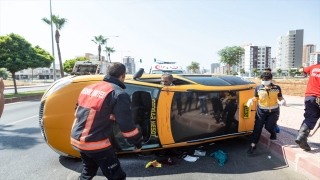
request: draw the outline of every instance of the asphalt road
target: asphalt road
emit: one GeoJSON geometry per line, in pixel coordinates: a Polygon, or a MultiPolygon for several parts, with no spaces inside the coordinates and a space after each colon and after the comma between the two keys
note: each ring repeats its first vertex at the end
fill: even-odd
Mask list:
{"type": "MultiPolygon", "coordinates": [[[[168,154],[168,156],[160,157],[153,153],[150,155],[140,156],[137,154],[128,154],[118,155],[123,168],[127,174],[127,179],[144,179],[161,180],[165,179],[186,180],[198,180],[227,179],[238,180],[261,179],[279,179],[302,180],[306,178],[296,172],[284,163],[273,157],[267,158],[272,155],[260,147],[256,151],[254,155],[249,156],[245,153],[249,145],[249,140],[245,137],[215,142],[213,145],[205,144],[201,149],[206,151],[207,155],[199,158],[196,162],[188,162],[173,155],[168,154]],[[227,155],[228,159],[224,166],[219,166],[217,160],[209,156],[209,154],[218,150],[223,150],[227,155]],[[150,161],[167,159],[169,156],[173,161],[175,165],[169,165],[163,164],[161,168],[150,167],[145,169],[145,165],[150,161]]],[[[62,157],[55,153],[43,140],[40,134],[38,122],[38,115],[39,101],[27,101],[19,103],[6,104],[3,115],[0,120],[0,179],[17,180],[24,179],[41,180],[45,179],[64,180],[70,180],[77,179],[81,171],[82,165],[80,160],[62,157]]],[[[195,149],[200,149],[198,146],[179,149],[192,155],[195,149]]],[[[99,170],[94,180],[105,179],[99,170]]]]}
{"type": "MultiPolygon", "coordinates": [[[[45,85],[41,85],[26,87],[21,86],[17,88],[18,93],[21,92],[36,91],[42,90],[46,90],[51,84],[47,84],[45,85]]],[[[14,93],[14,88],[12,87],[8,88],[5,88],[4,93],[5,94],[9,94],[14,93]]]]}

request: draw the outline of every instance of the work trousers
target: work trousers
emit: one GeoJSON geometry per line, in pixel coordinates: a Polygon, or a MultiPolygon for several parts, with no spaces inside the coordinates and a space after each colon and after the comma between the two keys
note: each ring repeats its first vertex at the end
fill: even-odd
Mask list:
{"type": "Polygon", "coordinates": [[[259,141],[262,131],[262,130],[265,125],[265,128],[270,134],[275,133],[275,129],[277,122],[277,121],[279,118],[279,108],[275,109],[273,109],[272,108],[271,113],[269,109],[260,109],[257,105],[257,109],[256,111],[254,128],[253,132],[251,136],[251,142],[255,144],[257,144],[259,141]]]}
{"type": "Polygon", "coordinates": [[[115,152],[113,148],[111,148],[101,152],[91,153],[86,153],[80,152],[81,157],[83,164],[83,169],[80,178],[82,180],[91,180],[96,174],[99,166],[104,176],[109,180],[122,180],[126,178],[126,174],[122,169],[120,165],[120,163],[115,152]]]}
{"type": "Polygon", "coordinates": [[[302,124],[302,125],[304,124],[306,125],[312,130],[315,126],[317,122],[320,117],[320,97],[311,96],[307,96],[306,98],[305,96],[305,109],[304,118],[305,118],[302,124]]]}

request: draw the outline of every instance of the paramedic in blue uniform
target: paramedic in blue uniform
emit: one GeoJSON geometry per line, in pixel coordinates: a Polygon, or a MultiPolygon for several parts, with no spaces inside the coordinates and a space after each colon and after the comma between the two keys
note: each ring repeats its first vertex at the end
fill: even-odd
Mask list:
{"type": "Polygon", "coordinates": [[[108,73],[102,81],[85,87],[80,93],[77,104],[74,121],[71,133],[71,144],[73,148],[79,151],[83,165],[83,169],[79,179],[82,180],[92,179],[96,174],[99,167],[105,177],[110,180],[121,180],[126,179],[126,174],[121,167],[113,146],[111,143],[112,141],[113,125],[117,123],[124,137],[129,143],[134,145],[133,151],[138,152],[141,150],[142,144],[142,134],[136,126],[131,116],[132,113],[130,108],[131,104],[130,96],[124,91],[126,87],[123,82],[124,82],[126,69],[124,65],[118,62],[113,62],[108,67],[108,73]]]}
{"type": "Polygon", "coordinates": [[[247,152],[248,154],[252,154],[256,148],[256,146],[259,141],[263,127],[264,125],[266,130],[270,133],[270,140],[276,140],[276,134],[275,129],[279,115],[279,107],[278,100],[280,101],[280,105],[284,105],[285,107],[286,102],[282,96],[281,88],[279,86],[272,83],[272,74],[269,72],[263,72],[261,75],[261,85],[256,87],[254,93],[254,97],[248,100],[247,106],[251,106],[253,103],[253,101],[257,101],[257,108],[255,118],[255,122],[253,132],[251,136],[251,144],[247,152]]]}

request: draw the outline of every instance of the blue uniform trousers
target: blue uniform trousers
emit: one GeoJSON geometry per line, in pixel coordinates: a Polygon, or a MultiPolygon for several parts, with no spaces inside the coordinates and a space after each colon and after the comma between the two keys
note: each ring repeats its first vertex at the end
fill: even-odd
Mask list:
{"type": "Polygon", "coordinates": [[[279,108],[273,109],[272,108],[271,113],[269,109],[260,109],[257,105],[257,111],[256,111],[254,128],[253,132],[251,136],[251,142],[255,144],[257,144],[259,141],[262,131],[262,130],[265,125],[265,129],[270,133],[275,133],[275,129],[279,115],[279,108]]]}

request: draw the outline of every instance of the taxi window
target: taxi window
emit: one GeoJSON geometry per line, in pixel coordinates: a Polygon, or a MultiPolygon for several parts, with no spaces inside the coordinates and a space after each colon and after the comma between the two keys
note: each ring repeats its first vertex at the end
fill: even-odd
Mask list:
{"type": "Polygon", "coordinates": [[[183,76],[186,78],[199,84],[201,84],[207,86],[229,86],[232,85],[228,82],[222,79],[212,76],[183,76]]]}
{"type": "MultiPolygon", "coordinates": [[[[158,88],[149,87],[138,85],[129,84],[125,83],[126,87],[125,91],[130,95],[131,99],[131,108],[132,114],[131,116],[134,121],[136,125],[139,125],[139,131],[141,131],[143,138],[144,145],[142,146],[146,149],[151,148],[156,148],[160,146],[160,144],[157,133],[156,129],[154,128],[154,124],[156,124],[156,117],[155,113],[160,89],[158,88]]],[[[130,151],[133,149],[133,145],[128,143],[122,134],[118,124],[116,122],[113,126],[113,136],[112,140],[114,141],[113,144],[117,151],[130,151]]]]}
{"type": "Polygon", "coordinates": [[[176,92],[173,97],[172,101],[170,117],[171,121],[171,129],[173,138],[175,143],[201,140],[214,137],[223,136],[230,134],[238,133],[239,115],[239,91],[207,91],[205,92],[193,91],[191,92],[176,92]],[[223,101],[226,97],[232,100],[223,101]]]}

